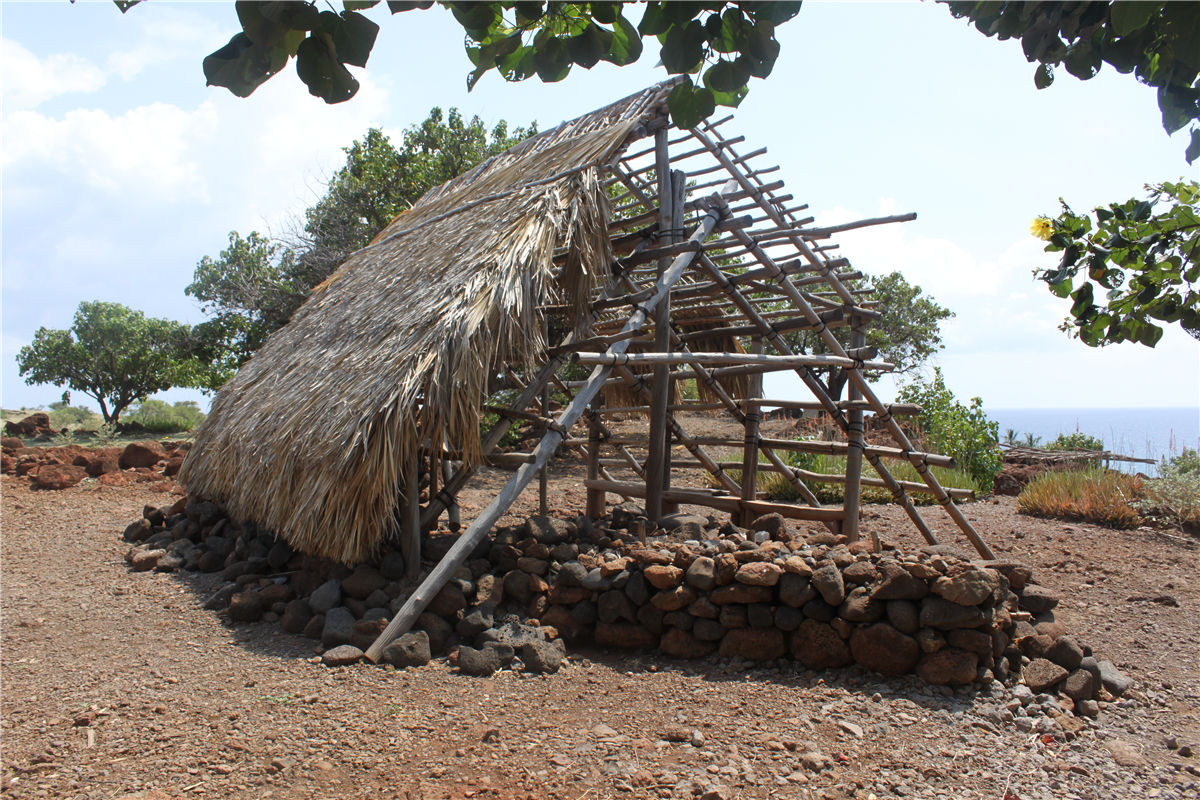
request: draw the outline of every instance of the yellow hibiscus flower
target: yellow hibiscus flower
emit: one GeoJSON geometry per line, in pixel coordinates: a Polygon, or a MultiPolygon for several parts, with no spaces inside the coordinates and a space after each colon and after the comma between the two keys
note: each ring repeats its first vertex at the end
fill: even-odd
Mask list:
{"type": "Polygon", "coordinates": [[[1054,227],[1053,223],[1049,218],[1043,217],[1037,217],[1032,222],[1030,228],[1031,234],[1043,240],[1049,240],[1054,231],[1054,227]]]}

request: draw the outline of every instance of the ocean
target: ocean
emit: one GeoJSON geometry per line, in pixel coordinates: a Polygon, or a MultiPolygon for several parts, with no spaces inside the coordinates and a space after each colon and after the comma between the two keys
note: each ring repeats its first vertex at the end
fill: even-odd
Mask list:
{"type": "MultiPolygon", "coordinates": [[[[1200,407],[1175,407],[1171,408],[1094,408],[1086,409],[1054,408],[986,409],[989,418],[998,423],[1002,443],[1009,429],[1016,431],[1018,442],[1024,441],[1028,433],[1040,438],[1040,444],[1044,445],[1059,435],[1079,432],[1100,438],[1109,452],[1157,460],[1177,455],[1183,448],[1200,448],[1200,407]]],[[[1123,471],[1156,474],[1151,464],[1115,462],[1112,466],[1123,471]]]]}

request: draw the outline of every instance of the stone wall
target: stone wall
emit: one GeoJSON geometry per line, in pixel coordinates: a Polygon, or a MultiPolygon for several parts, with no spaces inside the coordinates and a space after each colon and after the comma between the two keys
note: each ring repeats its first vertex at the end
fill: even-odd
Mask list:
{"type": "MultiPolygon", "coordinates": [[[[656,531],[633,506],[619,506],[602,522],[533,517],[521,525],[498,528],[429,605],[411,633],[384,655],[399,666],[411,666],[445,653],[465,672],[487,673],[520,659],[525,668],[556,670],[568,643],[589,643],[608,650],[656,650],[681,659],[714,657],[752,662],[791,660],[816,671],[858,665],[885,675],[916,674],[929,683],[943,685],[1023,681],[1034,693],[1060,693],[1082,713],[1093,713],[1104,690],[1116,696],[1129,685],[1112,667],[1075,642],[1053,616],[1057,598],[1034,581],[1031,569],[1015,561],[979,561],[949,547],[933,547],[906,554],[890,548],[874,554],[866,542],[850,543],[823,530],[793,528],[778,515],[763,515],[746,530],[706,517],[677,515],[656,531]]],[[[133,569],[220,571],[225,583],[207,602],[235,623],[269,621],[319,641],[333,664],[357,660],[411,593],[400,554],[389,550],[376,562],[351,568],[296,553],[269,532],[230,521],[213,503],[180,500],[173,508],[150,508],[125,531],[133,569]]],[[[427,554],[436,559],[455,540],[449,533],[432,537],[427,554]]]]}

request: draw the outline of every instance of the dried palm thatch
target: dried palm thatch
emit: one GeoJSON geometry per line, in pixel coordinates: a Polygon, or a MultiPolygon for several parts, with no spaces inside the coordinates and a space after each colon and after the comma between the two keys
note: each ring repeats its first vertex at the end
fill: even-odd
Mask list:
{"type": "Polygon", "coordinates": [[[469,463],[480,459],[479,422],[489,374],[501,363],[541,363],[546,350],[539,304],[564,303],[575,325],[583,319],[588,297],[613,259],[606,229],[610,210],[598,167],[610,163],[635,126],[657,112],[671,85],[660,85],[534,137],[430,192],[323,283],[287,326],[276,333],[219,393],[179,476],[191,492],[221,502],[233,516],[271,527],[299,550],[351,563],[368,558],[393,532],[407,469],[419,449],[451,441],[469,463]]]}

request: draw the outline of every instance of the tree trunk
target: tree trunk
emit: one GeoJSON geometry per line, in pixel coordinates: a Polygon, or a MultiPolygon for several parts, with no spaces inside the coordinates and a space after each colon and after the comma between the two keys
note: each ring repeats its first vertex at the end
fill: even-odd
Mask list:
{"type": "Polygon", "coordinates": [[[846,385],[848,378],[848,374],[846,370],[842,369],[837,369],[831,373],[828,382],[828,387],[829,395],[835,402],[841,400],[843,391],[846,385]]]}
{"type": "Polygon", "coordinates": [[[121,409],[116,409],[114,413],[110,414],[104,399],[103,395],[92,395],[97,399],[103,418],[106,423],[116,424],[116,418],[121,409]]]}

